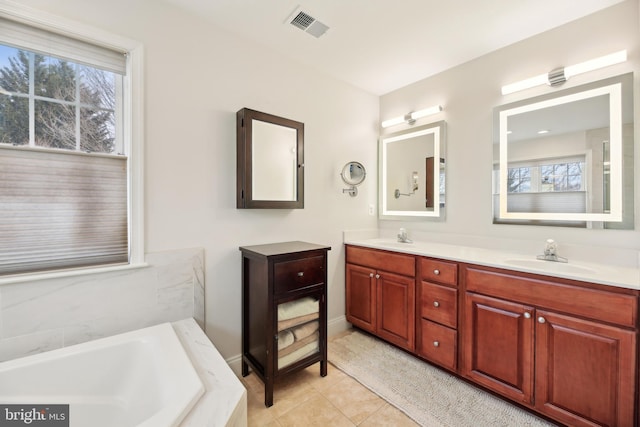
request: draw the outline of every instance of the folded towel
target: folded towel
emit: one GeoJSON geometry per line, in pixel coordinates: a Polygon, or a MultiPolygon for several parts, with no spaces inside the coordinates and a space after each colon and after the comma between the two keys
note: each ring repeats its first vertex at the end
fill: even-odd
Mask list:
{"type": "Polygon", "coordinates": [[[319,312],[319,301],[311,297],[307,297],[278,305],[278,321],[286,320],[310,314],[319,312]]]}
{"type": "Polygon", "coordinates": [[[277,346],[278,350],[291,346],[294,342],[295,341],[295,337],[291,330],[287,329],[287,330],[282,331],[277,334],[278,339],[277,340],[277,346]]]}
{"type": "Polygon", "coordinates": [[[291,345],[281,350],[278,350],[278,358],[281,358],[290,354],[307,345],[308,344],[319,340],[319,332],[316,332],[298,341],[296,341],[291,345]]]}
{"type": "Polygon", "coordinates": [[[319,318],[319,313],[315,312],[304,316],[301,316],[286,320],[278,322],[278,331],[280,331],[294,327],[294,326],[303,324],[315,319],[319,318]]]}
{"type": "Polygon", "coordinates": [[[311,321],[291,329],[296,341],[301,340],[311,335],[319,329],[319,321],[311,321]]]}
{"type": "Polygon", "coordinates": [[[295,351],[285,356],[278,359],[278,369],[281,369],[296,362],[314,354],[319,351],[319,346],[317,341],[314,341],[295,351]]]}

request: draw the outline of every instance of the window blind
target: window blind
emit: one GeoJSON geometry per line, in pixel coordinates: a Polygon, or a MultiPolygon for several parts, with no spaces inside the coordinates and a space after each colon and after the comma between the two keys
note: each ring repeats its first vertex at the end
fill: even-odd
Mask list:
{"type": "Polygon", "coordinates": [[[39,28],[4,18],[0,18],[0,43],[46,55],[56,57],[77,63],[91,66],[123,75],[126,75],[126,52],[120,51],[97,45],[39,28]]]}
{"type": "Polygon", "coordinates": [[[0,149],[0,243],[0,275],[128,262],[127,158],[123,156],[95,155],[75,152],[55,151],[7,147],[0,149]]]}

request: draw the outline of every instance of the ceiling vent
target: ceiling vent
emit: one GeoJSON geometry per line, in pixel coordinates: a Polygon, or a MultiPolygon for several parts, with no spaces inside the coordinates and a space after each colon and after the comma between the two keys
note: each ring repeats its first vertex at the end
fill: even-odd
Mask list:
{"type": "Polygon", "coordinates": [[[319,21],[308,13],[303,11],[299,6],[289,17],[286,22],[296,27],[317,38],[325,34],[329,27],[325,24],[319,21]]]}

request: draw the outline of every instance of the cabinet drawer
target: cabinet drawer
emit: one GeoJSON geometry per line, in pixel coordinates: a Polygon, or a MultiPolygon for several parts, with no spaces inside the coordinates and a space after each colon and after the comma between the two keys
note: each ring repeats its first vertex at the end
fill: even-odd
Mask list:
{"type": "Polygon", "coordinates": [[[420,313],[421,317],[453,328],[457,328],[457,290],[450,288],[422,281],[420,284],[420,292],[421,306],[420,313]]]}
{"type": "Polygon", "coordinates": [[[457,331],[424,319],[420,319],[420,341],[418,351],[421,356],[448,369],[455,370],[457,365],[457,331]]]}
{"type": "Polygon", "coordinates": [[[346,262],[372,268],[379,270],[383,270],[411,277],[415,276],[415,256],[364,248],[353,246],[347,246],[346,251],[346,262]]]}
{"type": "Polygon", "coordinates": [[[306,258],[274,263],[274,283],[275,293],[278,294],[323,283],[325,275],[324,269],[325,259],[323,256],[315,256],[306,258]]]}
{"type": "Polygon", "coordinates": [[[420,268],[420,276],[422,280],[430,281],[452,286],[457,286],[457,264],[455,263],[425,258],[419,258],[420,268]]]}

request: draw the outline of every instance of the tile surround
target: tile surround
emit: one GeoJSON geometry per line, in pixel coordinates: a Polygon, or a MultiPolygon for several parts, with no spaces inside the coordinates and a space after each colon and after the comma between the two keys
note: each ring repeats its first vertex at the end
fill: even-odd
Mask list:
{"type": "Polygon", "coordinates": [[[194,317],[200,326],[204,328],[204,249],[186,249],[146,254],[146,261],[148,266],[144,268],[97,274],[10,284],[0,286],[0,361],[11,359],[50,350],[165,322],[194,317]]]}

